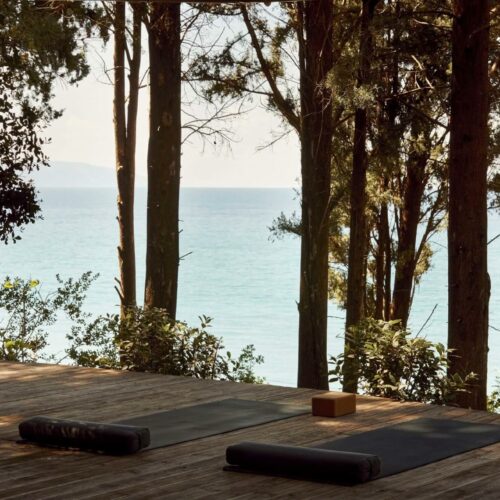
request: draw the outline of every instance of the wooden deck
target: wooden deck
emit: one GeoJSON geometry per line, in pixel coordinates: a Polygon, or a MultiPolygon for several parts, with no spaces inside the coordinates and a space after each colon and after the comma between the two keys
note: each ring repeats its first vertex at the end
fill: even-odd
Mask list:
{"type": "Polygon", "coordinates": [[[311,445],[333,437],[364,431],[397,422],[423,416],[457,418],[471,421],[500,422],[500,416],[479,412],[409,403],[404,404],[376,398],[359,397],[357,414],[335,419],[302,416],[126,457],[117,457],[39,448],[35,446],[16,444],[18,422],[23,418],[39,414],[61,417],[105,421],[229,397],[251,398],[281,402],[307,403],[316,391],[270,386],[257,386],[146,374],[44,365],[25,365],[0,362],[0,498],[58,499],[93,498],[113,499],[117,498],[242,499],[275,498],[369,498],[383,499],[436,498],[443,499],[482,498],[500,498],[500,444],[477,450],[417,469],[355,487],[346,487],[246,474],[227,473],[222,471],[225,447],[241,440],[261,440],[299,445],[311,445]]]}

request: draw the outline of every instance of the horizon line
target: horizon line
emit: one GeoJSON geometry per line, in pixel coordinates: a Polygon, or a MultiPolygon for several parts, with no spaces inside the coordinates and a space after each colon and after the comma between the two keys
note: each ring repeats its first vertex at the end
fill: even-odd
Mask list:
{"type": "MultiPolygon", "coordinates": [[[[299,186],[200,186],[192,185],[182,186],[181,184],[180,188],[183,189],[297,189],[299,186]]],[[[38,186],[34,185],[36,189],[61,189],[59,190],[68,189],[115,189],[116,186],[105,185],[101,186],[77,186],[73,185],[67,186],[50,186],[46,185],[38,186]]],[[[142,184],[134,187],[137,189],[142,189],[147,188],[147,184],[142,184]]]]}

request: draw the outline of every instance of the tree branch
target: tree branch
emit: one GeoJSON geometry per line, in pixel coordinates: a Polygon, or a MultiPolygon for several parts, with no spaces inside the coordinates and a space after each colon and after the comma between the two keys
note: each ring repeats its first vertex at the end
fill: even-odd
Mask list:
{"type": "Polygon", "coordinates": [[[300,134],[300,119],[286,100],[279,89],[277,85],[267,60],[264,55],[254,28],[250,19],[246,6],[242,5],[241,10],[242,15],[249,34],[263,73],[269,85],[272,92],[272,96],[277,108],[283,115],[292,127],[300,134]]]}

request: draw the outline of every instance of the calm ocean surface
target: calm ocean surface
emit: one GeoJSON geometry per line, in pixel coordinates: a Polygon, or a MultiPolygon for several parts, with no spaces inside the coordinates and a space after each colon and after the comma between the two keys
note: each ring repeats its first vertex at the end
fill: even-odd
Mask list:
{"type": "MultiPolygon", "coordinates": [[[[259,371],[271,384],[294,385],[296,381],[297,335],[298,316],[296,304],[298,298],[300,243],[295,237],[272,242],[268,228],[280,212],[290,213],[299,207],[292,189],[205,189],[185,188],[181,196],[181,254],[188,254],[181,263],[178,318],[192,324],[198,323],[198,315],[204,314],[214,318],[212,332],[225,338],[225,346],[235,354],[244,345],[252,343],[266,359],[259,371]]],[[[89,292],[85,310],[97,314],[118,311],[118,298],[114,289],[114,278],[118,275],[116,252],[118,233],[115,217],[115,190],[106,188],[98,189],[42,189],[44,219],[26,229],[19,244],[0,247],[1,277],[8,275],[42,280],[44,291],[51,291],[55,285],[55,274],[59,273],[63,278],[76,277],[89,269],[101,275],[89,292]]],[[[437,304],[435,312],[422,333],[433,340],[445,342],[447,329],[447,269],[446,236],[444,232],[434,237],[435,254],[432,268],[423,279],[416,293],[410,322],[414,331],[418,331],[437,304]]],[[[492,286],[490,309],[490,325],[500,330],[500,238],[489,245],[489,263],[492,286]]],[[[136,231],[139,297],[144,283],[145,237],[145,190],[138,190],[136,231]]],[[[342,348],[343,313],[333,303],[330,308],[329,333],[329,354],[338,354],[342,348]]],[[[490,386],[500,372],[500,332],[492,328],[490,332],[490,386]]],[[[53,327],[50,352],[64,352],[66,325],[62,323],[53,327]]],[[[489,227],[490,239],[500,233],[500,216],[492,214],[489,227]]]]}

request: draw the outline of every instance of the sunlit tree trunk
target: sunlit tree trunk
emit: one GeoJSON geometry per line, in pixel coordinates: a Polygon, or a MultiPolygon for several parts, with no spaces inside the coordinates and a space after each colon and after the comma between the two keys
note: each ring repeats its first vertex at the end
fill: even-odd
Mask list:
{"type": "Polygon", "coordinates": [[[414,144],[408,156],[403,188],[403,202],[399,217],[398,240],[395,275],[391,313],[391,319],[401,320],[401,324],[406,327],[410,311],[414,278],[417,262],[417,234],[421,211],[422,201],[428,178],[426,167],[429,159],[431,146],[429,127],[421,127],[418,118],[414,118],[416,123],[412,126],[412,140],[414,144]],[[422,140],[426,144],[420,144],[422,140]]]}
{"type": "MultiPolygon", "coordinates": [[[[348,266],[346,314],[346,329],[345,346],[347,351],[352,343],[348,333],[351,327],[356,326],[364,316],[364,303],[366,284],[365,264],[367,239],[366,210],[366,188],[367,154],[366,148],[367,132],[367,107],[356,108],[354,134],[353,161],[350,190],[350,232],[348,266]]],[[[363,0],[362,5],[359,52],[359,63],[357,84],[359,88],[368,83],[370,78],[370,62],[373,43],[370,26],[378,0],[363,0]]],[[[346,357],[343,369],[343,390],[347,392],[357,392],[357,366],[356,359],[346,357]]]]}
{"type": "Polygon", "coordinates": [[[389,321],[390,317],[391,300],[392,280],[392,248],[389,222],[388,207],[386,203],[383,203],[381,209],[381,229],[380,238],[383,246],[385,263],[384,274],[384,319],[389,321]]]}
{"type": "Polygon", "coordinates": [[[489,281],[487,271],[487,182],[488,114],[488,42],[489,0],[455,0],[453,4],[454,14],[452,37],[452,74],[449,177],[449,218],[448,237],[449,275],[448,279],[449,309],[448,347],[455,350],[451,358],[449,374],[458,373],[462,375],[472,371],[478,375],[477,383],[470,392],[459,394],[457,403],[461,406],[484,410],[486,406],[487,372],[489,281]]]}
{"type": "MultiPolygon", "coordinates": [[[[384,86],[387,90],[387,96],[384,96],[384,109],[386,117],[382,113],[380,125],[384,132],[386,144],[386,153],[388,161],[387,170],[383,177],[383,192],[388,193],[390,186],[390,177],[399,170],[400,158],[400,145],[402,141],[402,130],[397,124],[397,118],[401,111],[398,96],[400,89],[400,56],[398,50],[392,50],[392,57],[384,76],[384,86]]],[[[392,293],[392,270],[393,260],[392,237],[388,202],[384,200],[381,205],[380,224],[380,238],[384,250],[385,272],[383,318],[389,322],[391,315],[392,293]]],[[[401,34],[398,25],[401,12],[400,0],[391,1],[395,18],[394,25],[386,30],[387,48],[399,46],[401,34]]]]}
{"type": "Polygon", "coordinates": [[[385,256],[382,238],[381,236],[382,228],[382,220],[381,209],[377,216],[377,244],[375,258],[375,307],[374,318],[380,320],[384,319],[384,288],[385,266],[385,256]]]}
{"type": "Polygon", "coordinates": [[[139,92],[139,78],[141,54],[141,17],[139,11],[133,11],[132,46],[129,73],[129,86],[128,103],[126,96],[126,70],[125,66],[126,40],[126,1],[118,1],[115,6],[114,17],[114,103],[113,101],[117,183],[118,191],[117,205],[118,209],[119,243],[118,252],[120,277],[118,290],[120,297],[122,319],[126,313],[127,309],[136,305],[136,275],[134,221],[134,200],[136,133],[137,115],[139,92]]]}
{"type": "Polygon", "coordinates": [[[179,257],[179,208],[181,153],[181,93],[180,4],[152,2],[149,23],[150,91],[150,118],[148,156],[147,240],[145,299],[145,306],[165,309],[172,318],[176,318],[179,257]]]}
{"type": "Polygon", "coordinates": [[[328,257],[331,173],[331,148],[333,129],[331,90],[326,79],[333,65],[333,34],[332,27],[333,3],[328,0],[318,0],[298,5],[303,28],[300,45],[301,73],[301,119],[302,223],[300,279],[299,332],[298,387],[328,389],[327,342],[328,266],[328,257]]]}

